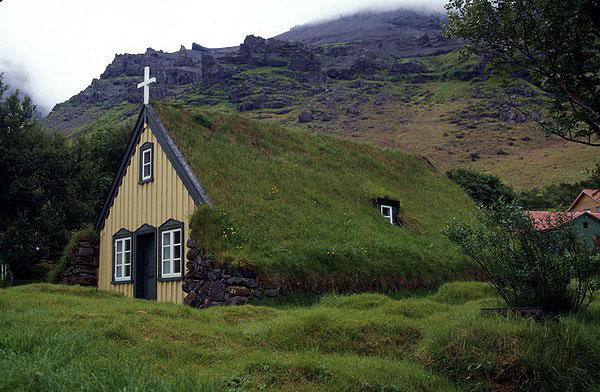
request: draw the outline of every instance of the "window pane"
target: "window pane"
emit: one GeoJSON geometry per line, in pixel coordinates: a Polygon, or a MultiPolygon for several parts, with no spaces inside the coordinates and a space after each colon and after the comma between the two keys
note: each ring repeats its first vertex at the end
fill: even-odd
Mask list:
{"type": "Polygon", "coordinates": [[[173,258],[177,259],[181,258],[181,245],[175,245],[174,248],[174,254],[173,258]]]}
{"type": "Polygon", "coordinates": [[[123,253],[117,253],[116,256],[116,265],[122,265],[123,263],[123,253]]]}
{"type": "Polygon", "coordinates": [[[170,252],[170,248],[168,245],[167,247],[163,247],[163,257],[162,255],[163,260],[169,260],[171,257],[170,252]]]}
{"type": "Polygon", "coordinates": [[[180,267],[180,260],[176,260],[174,263],[174,273],[180,273],[181,268],[180,267]]]}
{"type": "Polygon", "coordinates": [[[130,250],[131,240],[129,239],[127,239],[123,242],[125,242],[125,250],[128,251],[130,250]]]}
{"type": "Polygon", "coordinates": [[[130,277],[131,273],[131,267],[132,266],[128,265],[126,266],[125,267],[125,277],[130,277]]]}
{"type": "Polygon", "coordinates": [[[170,268],[170,262],[167,260],[163,260],[162,265],[162,275],[171,273],[170,268]]]}
{"type": "Polygon", "coordinates": [[[122,266],[117,266],[116,269],[116,276],[117,278],[121,278],[122,276],[122,266]]]}
{"type": "Polygon", "coordinates": [[[150,172],[151,166],[149,165],[145,165],[143,168],[143,177],[148,177],[152,174],[150,172]]]}
{"type": "Polygon", "coordinates": [[[388,217],[391,216],[391,209],[388,207],[382,207],[382,213],[384,217],[388,217]]]}
{"type": "Polygon", "coordinates": [[[152,150],[148,149],[143,152],[143,163],[146,163],[150,162],[151,156],[151,151],[152,150]]]}
{"type": "Polygon", "coordinates": [[[125,264],[130,264],[131,253],[130,252],[126,252],[125,255],[125,264]]]}
{"type": "Polygon", "coordinates": [[[121,252],[122,250],[122,240],[117,240],[116,243],[116,250],[117,252],[121,252]]]}
{"type": "Polygon", "coordinates": [[[173,232],[174,236],[174,240],[173,243],[176,244],[180,244],[181,242],[181,232],[180,230],[173,232]]]}
{"type": "Polygon", "coordinates": [[[170,245],[170,234],[169,232],[165,232],[164,234],[163,232],[163,246],[166,245],[170,245]]]}

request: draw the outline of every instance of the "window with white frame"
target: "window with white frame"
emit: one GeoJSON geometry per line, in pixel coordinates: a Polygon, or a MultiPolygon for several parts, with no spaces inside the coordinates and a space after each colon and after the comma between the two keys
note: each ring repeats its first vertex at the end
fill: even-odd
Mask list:
{"type": "Polygon", "coordinates": [[[151,148],[147,148],[142,150],[142,159],[141,168],[142,178],[141,176],[142,181],[146,181],[152,179],[152,150],[151,148]]]}
{"type": "Polygon", "coordinates": [[[8,264],[0,264],[0,281],[7,280],[8,278],[8,264]]]}
{"type": "Polygon", "coordinates": [[[393,214],[393,210],[392,206],[385,205],[381,205],[380,208],[381,213],[385,219],[386,218],[389,222],[389,223],[393,225],[394,223],[393,214]]]}
{"type": "Polygon", "coordinates": [[[181,265],[182,243],[182,229],[175,229],[162,231],[162,239],[161,244],[162,248],[161,267],[161,278],[175,278],[181,276],[181,265]]]}
{"type": "Polygon", "coordinates": [[[131,238],[129,237],[127,238],[123,238],[115,239],[114,250],[115,253],[114,258],[114,281],[129,281],[131,278],[131,238]]]}

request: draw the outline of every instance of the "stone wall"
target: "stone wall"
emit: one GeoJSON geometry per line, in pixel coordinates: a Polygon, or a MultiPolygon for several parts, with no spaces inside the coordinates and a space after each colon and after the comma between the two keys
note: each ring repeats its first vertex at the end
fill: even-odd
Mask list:
{"type": "Polygon", "coordinates": [[[216,264],[205,255],[194,240],[190,239],[187,243],[188,251],[186,256],[187,260],[187,271],[184,279],[183,290],[186,294],[183,302],[187,305],[198,308],[223,305],[236,305],[245,304],[254,298],[259,299],[265,297],[270,298],[279,296],[283,293],[279,287],[260,281],[252,270],[245,268],[235,268],[231,266],[222,266],[216,264]]]}
{"type": "Polygon", "coordinates": [[[66,269],[61,275],[61,283],[64,284],[88,286],[97,286],[97,274],[99,263],[99,243],[85,239],[80,239],[75,245],[68,256],[68,264],[66,269]]]}

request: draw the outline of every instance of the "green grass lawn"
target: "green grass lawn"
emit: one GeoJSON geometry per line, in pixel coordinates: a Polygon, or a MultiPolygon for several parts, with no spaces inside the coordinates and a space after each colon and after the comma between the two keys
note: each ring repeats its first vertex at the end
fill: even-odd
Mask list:
{"type": "MultiPolygon", "coordinates": [[[[221,213],[227,216],[227,224],[216,244],[228,244],[225,250],[219,250],[217,257],[224,261],[253,266],[266,278],[284,281],[294,288],[301,284],[322,291],[334,289],[355,291],[369,288],[392,289],[399,286],[434,286],[458,277],[468,277],[471,267],[442,233],[446,224],[452,216],[466,216],[474,212],[474,204],[463,191],[449,181],[444,174],[433,171],[423,160],[398,151],[386,150],[329,136],[310,133],[270,122],[253,121],[241,116],[158,103],[156,110],[221,213]],[[386,196],[400,201],[403,226],[392,226],[382,218],[372,199],[386,196]]],[[[205,246],[207,241],[198,241],[205,246]]]]}
{"type": "Polygon", "coordinates": [[[522,319],[480,315],[480,307],[499,305],[500,301],[484,283],[447,283],[437,291],[413,296],[372,294],[340,296],[330,295],[308,302],[284,303],[278,302],[203,310],[126,298],[93,289],[40,284],[0,290],[0,389],[8,391],[59,391],[228,390],[232,391],[263,390],[467,391],[478,390],[583,391],[600,387],[600,303],[596,301],[586,313],[578,317],[562,317],[559,322],[539,323],[522,319]]]}

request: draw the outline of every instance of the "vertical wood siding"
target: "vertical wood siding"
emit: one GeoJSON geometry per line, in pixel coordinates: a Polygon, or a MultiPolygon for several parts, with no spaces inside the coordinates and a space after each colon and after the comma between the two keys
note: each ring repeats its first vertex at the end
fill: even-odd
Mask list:
{"type": "Polygon", "coordinates": [[[585,211],[589,209],[591,213],[592,212],[597,212],[596,209],[597,206],[600,206],[600,203],[596,201],[590,197],[586,195],[583,195],[576,204],[572,206],[571,211],[585,211]]]}
{"type": "MultiPolygon", "coordinates": [[[[112,206],[109,211],[103,228],[100,234],[100,262],[98,284],[100,289],[117,291],[127,296],[133,297],[133,284],[121,284],[115,285],[111,284],[112,272],[112,236],[122,228],[133,232],[145,223],[157,228],[169,219],[174,219],[184,222],[184,241],[188,238],[190,217],[195,207],[193,200],[150,129],[146,126],[140,136],[135,153],[132,157],[112,206]],[[144,184],[138,184],[139,176],[139,146],[146,142],[154,143],[154,160],[153,164],[154,178],[152,182],[144,184]]],[[[174,282],[157,282],[157,300],[163,302],[183,303],[182,281],[174,282]]],[[[182,246],[183,258],[185,253],[185,241],[182,246]]]]}

